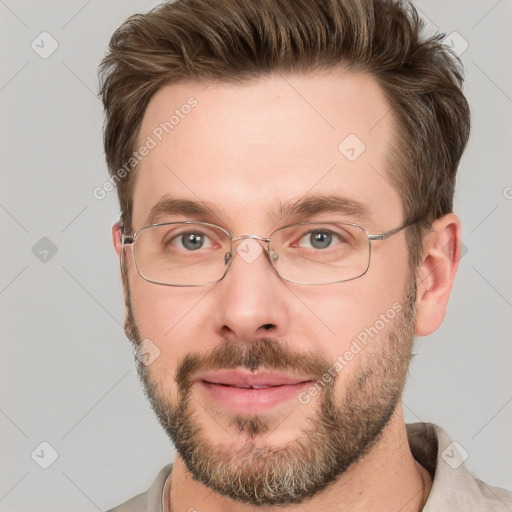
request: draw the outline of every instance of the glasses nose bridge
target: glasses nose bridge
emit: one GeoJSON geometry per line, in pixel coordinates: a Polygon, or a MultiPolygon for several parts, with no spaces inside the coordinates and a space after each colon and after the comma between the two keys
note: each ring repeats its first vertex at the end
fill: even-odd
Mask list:
{"type": "Polygon", "coordinates": [[[230,239],[231,243],[241,241],[239,240],[251,239],[268,243],[270,242],[270,238],[255,236],[257,235],[242,235],[237,237],[233,237],[230,239]]]}
{"type": "MultiPolygon", "coordinates": [[[[224,262],[229,261],[230,264],[233,260],[233,256],[234,248],[234,243],[236,243],[247,239],[254,240],[258,242],[264,242],[269,244],[271,240],[270,237],[262,237],[255,235],[243,235],[239,236],[230,238],[230,251],[228,254],[228,259],[224,262]]],[[[272,265],[274,264],[270,255],[269,248],[270,250],[270,245],[267,245],[264,252],[266,253],[267,257],[272,265]]]]}

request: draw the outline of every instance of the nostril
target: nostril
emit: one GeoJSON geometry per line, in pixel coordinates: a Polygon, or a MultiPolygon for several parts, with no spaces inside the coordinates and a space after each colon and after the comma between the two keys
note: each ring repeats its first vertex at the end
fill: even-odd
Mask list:
{"type": "Polygon", "coordinates": [[[266,330],[272,329],[275,326],[272,324],[264,324],[262,327],[266,330]]]}

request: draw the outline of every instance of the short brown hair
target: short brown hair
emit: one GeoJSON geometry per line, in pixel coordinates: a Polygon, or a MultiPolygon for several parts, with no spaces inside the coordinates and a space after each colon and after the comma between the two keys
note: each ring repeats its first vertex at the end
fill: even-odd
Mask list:
{"type": "MultiPolygon", "coordinates": [[[[428,223],[452,211],[456,171],[469,135],[470,119],[468,104],[462,92],[463,75],[460,60],[442,43],[443,33],[424,39],[421,34],[424,25],[411,3],[391,0],[175,0],[161,5],[145,14],[132,15],[113,33],[108,51],[99,68],[100,92],[105,110],[104,146],[108,168],[112,177],[132,156],[145,109],[154,93],[163,85],[181,80],[221,81],[239,83],[273,73],[308,73],[339,67],[369,73],[380,84],[393,110],[398,124],[388,172],[390,180],[402,198],[405,222],[415,220],[428,223]]],[[[117,180],[117,190],[125,228],[131,230],[134,169],[125,179],[117,180]]],[[[407,230],[411,270],[421,262],[423,224],[416,224],[407,230]]]]}

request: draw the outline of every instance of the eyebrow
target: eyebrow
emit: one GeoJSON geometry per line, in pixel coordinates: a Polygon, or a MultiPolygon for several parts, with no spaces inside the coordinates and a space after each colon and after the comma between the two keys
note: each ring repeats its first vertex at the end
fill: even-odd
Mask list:
{"type": "MultiPolygon", "coordinates": [[[[370,210],[365,204],[353,199],[338,195],[309,195],[297,200],[279,204],[276,212],[266,211],[270,218],[277,222],[292,219],[303,220],[322,213],[334,213],[365,221],[370,220],[370,210]]],[[[151,208],[146,220],[146,226],[157,223],[163,216],[192,216],[196,219],[207,221],[214,217],[220,220],[226,217],[224,211],[216,205],[207,201],[197,201],[165,195],[151,208]]]]}
{"type": "Polygon", "coordinates": [[[205,220],[214,216],[221,219],[224,215],[221,209],[212,203],[205,201],[196,201],[180,198],[175,198],[165,195],[152,207],[147,217],[145,226],[157,223],[163,216],[168,216],[189,215],[197,218],[201,217],[205,220]]]}
{"type": "Polygon", "coordinates": [[[353,199],[338,195],[309,195],[294,202],[290,201],[284,204],[280,204],[277,214],[274,217],[275,220],[287,219],[296,217],[301,218],[306,218],[323,213],[333,213],[340,214],[367,221],[370,219],[370,210],[365,204],[353,199]]]}

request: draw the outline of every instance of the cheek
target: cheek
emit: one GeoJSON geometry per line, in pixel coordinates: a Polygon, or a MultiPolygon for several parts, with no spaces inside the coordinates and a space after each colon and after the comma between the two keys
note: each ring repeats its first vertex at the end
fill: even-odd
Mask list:
{"type": "Polygon", "coordinates": [[[296,321],[303,324],[298,329],[310,334],[321,333],[330,347],[336,347],[337,354],[347,346],[353,338],[366,328],[375,324],[381,314],[385,314],[401,298],[403,287],[397,283],[376,283],[363,277],[353,281],[325,286],[325,291],[300,289],[294,290],[295,293],[307,307],[307,314],[297,315],[296,321]]]}
{"type": "Polygon", "coordinates": [[[186,333],[183,330],[187,323],[187,311],[190,315],[194,302],[169,293],[168,288],[148,283],[134,286],[131,290],[133,314],[142,340],[151,340],[152,345],[157,347],[157,356],[146,368],[147,376],[152,383],[156,385],[162,401],[169,403],[176,403],[178,399],[177,387],[175,377],[179,361],[190,351],[190,332],[186,333]]]}
{"type": "Polygon", "coordinates": [[[195,318],[195,312],[198,308],[201,297],[205,294],[206,290],[198,291],[198,288],[182,288],[165,286],[147,282],[136,273],[130,272],[130,293],[133,312],[142,337],[163,341],[165,343],[183,332],[183,327],[195,318]]]}
{"type": "Polygon", "coordinates": [[[195,315],[196,306],[200,297],[192,296],[189,292],[169,287],[149,283],[136,274],[130,273],[130,293],[131,305],[135,321],[142,341],[149,340],[156,345],[159,351],[158,357],[148,368],[149,373],[161,380],[168,374],[174,377],[178,360],[182,358],[190,349],[191,326],[194,322],[198,325],[195,315]]]}
{"type": "Polygon", "coordinates": [[[311,290],[306,294],[304,290],[297,293],[303,302],[311,308],[315,315],[299,315],[301,325],[296,325],[294,331],[299,332],[303,342],[310,344],[301,348],[305,350],[312,349],[320,351],[331,366],[325,378],[329,379],[335,376],[337,390],[342,391],[365,366],[370,355],[381,352],[396,318],[401,308],[402,288],[398,283],[384,283],[380,285],[369,280],[360,279],[352,283],[348,282],[333,285],[329,293],[320,294],[311,290]],[[319,332],[326,332],[329,334],[319,336],[319,332]]]}

